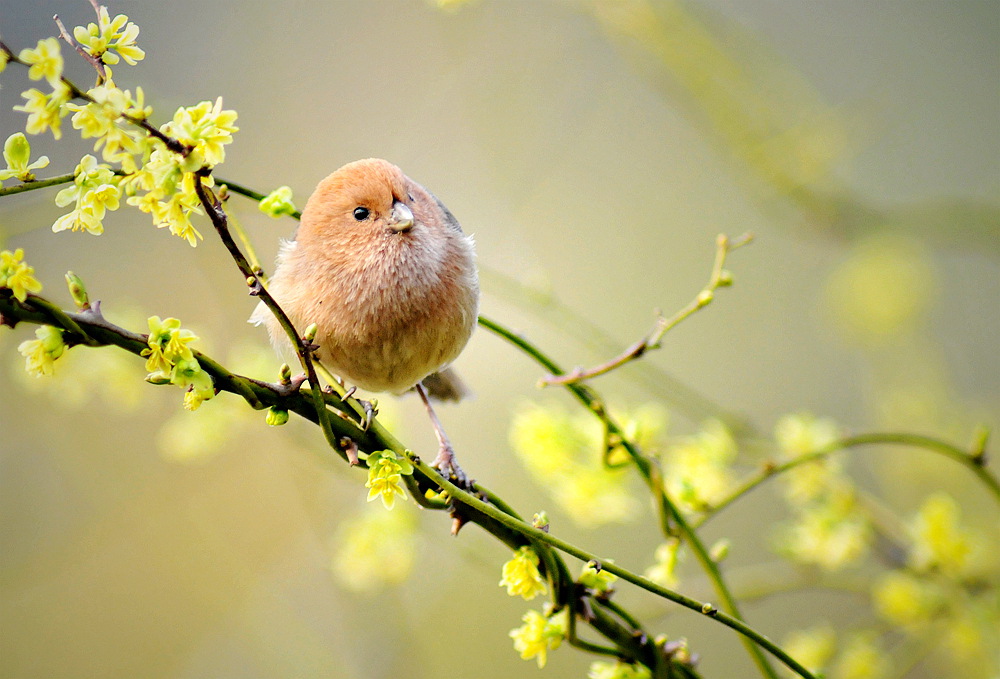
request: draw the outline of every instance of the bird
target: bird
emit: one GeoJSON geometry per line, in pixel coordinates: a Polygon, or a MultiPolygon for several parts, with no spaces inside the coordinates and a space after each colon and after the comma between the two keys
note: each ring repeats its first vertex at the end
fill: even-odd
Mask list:
{"type": "MultiPolygon", "coordinates": [[[[465,476],[455,459],[454,450],[431,405],[431,400],[459,400],[469,392],[450,365],[465,348],[476,326],[480,294],[473,237],[464,233],[457,219],[439,199],[387,160],[371,158],[348,163],[320,181],[304,208],[294,239],[280,243],[275,270],[265,287],[300,334],[315,323],[314,358],[343,381],[368,392],[402,394],[415,389],[428,411],[440,447],[432,464],[445,475],[466,482],[465,476]]],[[[249,321],[266,327],[275,347],[289,343],[277,319],[261,301],[249,321]]]]}

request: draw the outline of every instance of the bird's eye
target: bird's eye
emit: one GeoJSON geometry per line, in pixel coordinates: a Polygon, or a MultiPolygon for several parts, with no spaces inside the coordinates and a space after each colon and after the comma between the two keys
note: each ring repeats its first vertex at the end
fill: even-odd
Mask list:
{"type": "Polygon", "coordinates": [[[353,212],[354,218],[358,221],[362,221],[366,220],[370,216],[370,212],[367,208],[363,207],[357,207],[353,212]]]}

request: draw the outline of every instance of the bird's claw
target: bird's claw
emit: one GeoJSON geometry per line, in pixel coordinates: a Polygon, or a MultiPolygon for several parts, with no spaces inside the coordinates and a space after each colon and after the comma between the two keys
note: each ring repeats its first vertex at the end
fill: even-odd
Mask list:
{"type": "Polygon", "coordinates": [[[464,490],[471,490],[472,483],[460,466],[458,464],[454,452],[450,446],[442,446],[439,450],[438,454],[431,466],[436,469],[449,480],[464,490]]]}
{"type": "Polygon", "coordinates": [[[376,406],[376,402],[373,402],[360,399],[356,399],[365,411],[365,415],[361,423],[361,427],[362,431],[368,431],[369,428],[374,418],[377,414],[378,410],[376,406]]]}

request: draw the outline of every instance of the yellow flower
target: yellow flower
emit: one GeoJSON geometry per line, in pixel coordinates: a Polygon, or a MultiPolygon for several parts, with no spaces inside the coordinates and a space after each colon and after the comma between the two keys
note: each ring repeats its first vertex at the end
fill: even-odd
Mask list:
{"type": "Polygon", "coordinates": [[[117,179],[109,165],[98,163],[94,156],[88,154],[82,158],[75,171],[74,184],[63,189],[56,195],[55,202],[58,206],[63,207],[75,201],[75,210],[57,219],[51,228],[55,232],[66,230],[84,230],[98,236],[104,231],[102,221],[108,209],[115,210],[119,208],[121,191],[117,184],[117,179]]]}
{"type": "MultiPolygon", "coordinates": [[[[654,402],[644,404],[629,412],[620,415],[621,426],[626,437],[633,442],[647,455],[656,455],[662,446],[669,422],[669,412],[659,404],[654,402]]],[[[627,460],[627,451],[616,449],[618,460],[612,459],[612,462],[627,460]]]]}
{"type": "Polygon", "coordinates": [[[417,526],[413,511],[404,506],[398,511],[390,512],[367,510],[342,522],[332,543],[334,547],[331,563],[332,572],[337,583],[353,591],[376,591],[388,586],[403,582],[411,574],[417,548],[417,526]]]}
{"type": "Polygon", "coordinates": [[[871,537],[871,527],[864,514],[857,508],[852,491],[849,487],[841,487],[824,498],[822,502],[813,503],[800,510],[796,521],[787,528],[780,541],[780,547],[790,558],[800,563],[813,564],[830,571],[838,570],[856,562],[866,554],[871,537]]]}
{"type": "Polygon", "coordinates": [[[889,665],[888,654],[879,647],[877,641],[869,635],[859,634],[850,639],[846,644],[830,674],[830,679],[881,679],[887,676],[889,671],[889,665]]]}
{"type": "Polygon", "coordinates": [[[3,156],[7,163],[7,168],[0,171],[0,181],[12,178],[16,178],[23,182],[33,181],[35,177],[31,170],[43,168],[49,165],[49,160],[47,156],[41,156],[33,163],[29,164],[30,156],[30,145],[23,133],[18,132],[8,137],[4,145],[3,156]]]}
{"type": "MultiPolygon", "coordinates": [[[[825,418],[818,418],[808,413],[784,415],[775,425],[774,437],[782,451],[790,458],[795,458],[826,448],[838,438],[839,433],[836,425],[832,420],[825,418]]],[[[828,455],[795,467],[786,472],[781,476],[786,496],[790,502],[800,505],[816,500],[826,491],[834,480],[839,477],[840,464],[837,458],[828,455]]]]}
{"type": "Polygon", "coordinates": [[[100,6],[97,24],[89,23],[86,28],[79,26],[75,27],[73,33],[76,40],[93,56],[99,58],[106,64],[118,64],[120,55],[129,65],[134,65],[145,56],[145,52],[134,44],[139,32],[139,27],[129,21],[126,15],[120,14],[111,19],[106,7],[100,6]]]}
{"type": "Polygon", "coordinates": [[[128,187],[138,186],[150,192],[142,196],[131,196],[125,202],[151,214],[157,228],[169,228],[170,232],[186,240],[193,248],[202,237],[189,220],[192,213],[201,214],[200,201],[195,191],[195,175],[190,172],[182,172],[174,162],[164,162],[167,156],[174,157],[173,153],[157,150],[144,168],[131,177],[124,180],[128,187]]]}
{"type": "Polygon", "coordinates": [[[914,543],[909,559],[912,566],[919,570],[940,569],[944,574],[959,575],[968,571],[970,553],[972,548],[972,539],[969,533],[959,527],[960,511],[953,498],[944,492],[939,492],[929,497],[924,503],[910,528],[914,543]]]}
{"type": "Polygon", "coordinates": [[[121,159],[122,153],[132,155],[142,153],[144,136],[142,132],[130,127],[126,128],[119,125],[122,115],[127,114],[134,117],[145,118],[152,109],[142,109],[142,89],[138,88],[138,101],[134,100],[128,90],[121,90],[112,83],[107,82],[89,90],[88,95],[94,100],[81,105],[70,103],[66,104],[66,109],[74,112],[72,123],[74,128],[80,130],[82,138],[97,138],[93,150],[98,151],[103,145],[103,159],[110,162],[121,159]]]}
{"type": "Polygon", "coordinates": [[[788,414],[779,419],[775,426],[774,436],[781,449],[790,457],[797,457],[826,447],[836,441],[839,435],[839,430],[835,422],[828,418],[818,418],[810,413],[788,414]]]}
{"type": "Polygon", "coordinates": [[[20,52],[19,57],[22,61],[30,65],[28,74],[30,79],[35,80],[45,79],[54,86],[60,79],[62,75],[64,64],[58,39],[54,37],[39,40],[35,48],[25,48],[20,52]]]}
{"type": "Polygon", "coordinates": [[[56,140],[61,139],[61,125],[62,107],[69,100],[71,92],[68,86],[60,80],[54,86],[53,92],[48,95],[35,88],[22,92],[22,96],[27,100],[23,106],[16,106],[12,108],[29,114],[26,123],[25,131],[29,134],[36,135],[50,130],[56,140]]]}
{"type": "Polygon", "coordinates": [[[211,376],[202,369],[197,359],[193,357],[189,359],[180,359],[176,361],[171,372],[170,379],[172,383],[185,389],[184,408],[190,411],[196,410],[205,401],[210,399],[215,395],[214,384],[211,376]]]}
{"type": "Polygon", "coordinates": [[[874,586],[872,594],[875,609],[882,618],[896,625],[907,627],[919,628],[927,624],[938,609],[941,603],[939,594],[932,585],[909,573],[902,571],[891,571],[880,577],[874,586]]]}
{"type": "Polygon", "coordinates": [[[237,117],[237,112],[230,110],[222,110],[222,100],[220,96],[214,104],[204,101],[194,106],[179,108],[171,121],[161,126],[161,131],[175,138],[182,143],[194,148],[182,162],[183,169],[188,172],[193,172],[204,166],[212,167],[223,162],[225,158],[224,146],[232,142],[232,134],[240,129],[233,124],[237,117]]]}
{"type": "Polygon", "coordinates": [[[530,403],[520,407],[515,414],[510,429],[510,444],[529,473],[548,490],[573,521],[584,526],[592,527],[630,520],[638,511],[639,503],[626,484],[627,470],[605,468],[601,460],[604,439],[602,425],[587,413],[571,416],[561,409],[530,403]]]}
{"type": "Polygon", "coordinates": [[[172,373],[175,364],[181,361],[190,361],[194,360],[193,352],[187,345],[199,338],[190,331],[182,328],[179,320],[175,318],[169,318],[162,320],[157,316],[151,316],[147,321],[150,330],[147,340],[148,348],[141,352],[141,356],[147,356],[146,369],[149,373],[168,376],[172,373]]]}
{"type": "Polygon", "coordinates": [[[856,245],[847,259],[840,264],[830,277],[827,296],[842,331],[856,341],[873,346],[883,345],[891,338],[909,330],[929,306],[935,294],[937,285],[931,260],[918,241],[897,235],[887,236],[883,230],[880,235],[872,237],[856,245]]]}
{"type": "Polygon", "coordinates": [[[654,564],[645,570],[644,575],[652,581],[665,587],[674,587],[679,583],[675,573],[679,560],[680,541],[676,539],[671,539],[657,547],[654,557],[654,564]]]}
{"type": "Polygon", "coordinates": [[[514,557],[505,563],[502,569],[502,578],[498,585],[507,587],[508,596],[520,596],[525,600],[531,600],[538,595],[547,593],[547,587],[538,570],[539,558],[530,546],[522,546],[514,553],[514,557]]]}
{"type": "Polygon", "coordinates": [[[833,656],[836,649],[836,638],[834,630],[828,626],[794,631],[790,633],[782,646],[787,653],[808,669],[815,674],[821,673],[828,665],[833,656]]]}
{"type": "Polygon", "coordinates": [[[730,466],[737,453],[735,441],[722,422],[711,420],[703,424],[701,431],[670,446],[664,453],[664,475],[666,490],[679,504],[688,509],[698,511],[722,499],[733,485],[732,472],[730,466]]]}
{"type": "Polygon", "coordinates": [[[34,276],[34,268],[22,261],[24,254],[23,249],[19,248],[13,252],[6,250],[0,251],[0,286],[10,289],[15,297],[21,302],[25,301],[28,293],[39,293],[42,289],[42,285],[34,276]]]}
{"type": "Polygon", "coordinates": [[[365,486],[369,489],[367,500],[370,502],[379,497],[385,508],[391,510],[394,506],[397,497],[406,499],[405,485],[402,480],[402,476],[412,474],[413,470],[412,464],[407,460],[396,455],[392,450],[376,451],[367,457],[368,469],[368,479],[365,486]]]}
{"type": "Polygon", "coordinates": [[[527,660],[535,658],[539,668],[543,668],[547,661],[547,652],[558,648],[566,634],[567,622],[567,608],[547,618],[538,612],[530,609],[522,618],[524,624],[520,627],[510,631],[509,635],[514,641],[514,647],[522,659],[527,660]]]}
{"type": "Polygon", "coordinates": [[[39,377],[51,375],[54,369],[54,361],[64,353],[66,346],[62,339],[63,331],[52,326],[44,325],[35,330],[36,339],[23,341],[18,347],[18,351],[26,358],[26,370],[29,374],[39,377]]]}

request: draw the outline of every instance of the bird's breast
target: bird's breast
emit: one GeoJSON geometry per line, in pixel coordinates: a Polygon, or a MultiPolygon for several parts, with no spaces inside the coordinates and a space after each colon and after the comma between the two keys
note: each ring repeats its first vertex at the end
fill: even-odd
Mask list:
{"type": "MultiPolygon", "coordinates": [[[[470,247],[447,251],[418,242],[389,242],[381,243],[381,250],[316,266],[317,258],[309,258],[310,270],[301,272],[312,282],[302,287],[325,291],[316,295],[292,295],[296,300],[288,311],[298,329],[317,323],[318,356],[330,369],[351,383],[369,391],[403,392],[426,376],[450,364],[465,346],[474,328],[478,307],[478,283],[470,247]]],[[[396,238],[404,238],[411,234],[399,234],[396,238]]]]}

